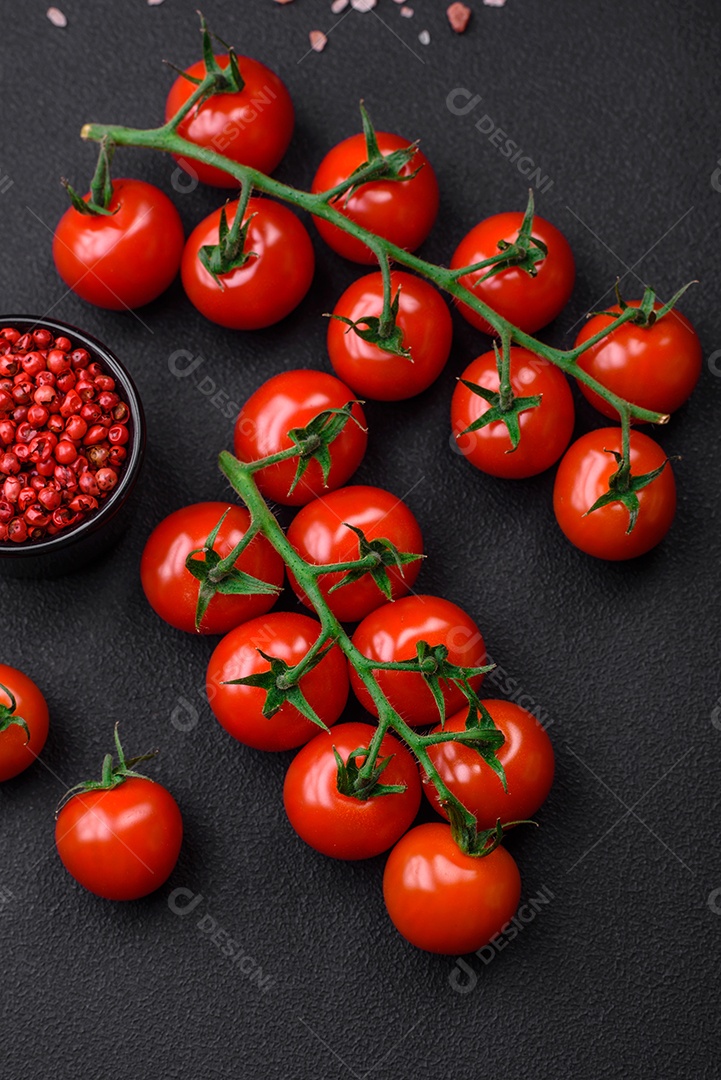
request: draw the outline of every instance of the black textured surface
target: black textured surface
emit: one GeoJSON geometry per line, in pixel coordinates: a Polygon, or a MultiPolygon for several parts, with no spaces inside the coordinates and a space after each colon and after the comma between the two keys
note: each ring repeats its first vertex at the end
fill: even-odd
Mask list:
{"type": "MultiPolygon", "coordinates": [[[[0,789],[0,1075],[6,1080],[247,1078],[444,1077],[710,1077],[718,1074],[717,998],[721,936],[719,847],[719,522],[718,411],[720,399],[718,98],[721,16],[716,1],[512,0],[498,10],[473,0],[473,22],[464,38],[450,34],[441,0],[414,0],[415,18],[403,20],[391,0],[380,0],[375,12],[333,19],[327,0],[205,2],[206,14],[222,35],[279,70],[297,105],[297,132],[278,176],[306,186],[325,148],[357,128],[357,100],[364,96],[378,125],[421,138],[442,184],[442,214],[424,253],[444,261],[466,229],[490,212],[523,206],[527,181],[473,126],[486,113],[522,147],[554,185],[538,198],[539,210],[563,228],[577,255],[578,280],[571,306],[545,336],[559,344],[619,273],[631,295],[647,280],[665,297],[690,277],[702,280],[684,301],[709,357],[697,392],[661,437],[678,462],[679,512],[669,539],[655,553],[630,565],[601,565],[570,549],[556,528],[550,504],[552,475],[511,486],[477,475],[449,450],[447,411],[454,378],[479,349],[478,339],[459,319],[449,370],[436,386],[417,400],[394,406],[369,405],[370,448],[357,478],[404,494],[422,521],[429,557],[418,585],[462,604],[478,619],[493,657],[552,724],[559,771],[539,829],[510,837],[528,899],[544,889],[554,897],[492,963],[471,957],[462,995],[449,982],[455,961],[417,953],[392,932],[380,893],[382,861],[346,866],[316,856],[291,835],[279,797],[287,756],[262,756],[233,744],[211,717],[199,691],[213,642],[184,636],[162,625],[144,602],[138,579],[138,559],[150,527],[178,505],[226,493],[214,463],[232,424],[195,385],[204,376],[238,403],[270,373],[306,364],[327,368],[322,314],[359,271],[317,246],[320,266],[308,301],[280,327],[244,336],[212,327],[186,304],[179,284],[137,317],[94,310],[64,292],[51,264],[49,230],[65,207],[59,174],[84,184],[94,156],[77,138],[82,122],[93,119],[149,126],[160,116],[170,78],[158,61],[191,62],[199,49],[193,0],[95,2],[61,0],[70,26],[56,30],[45,17],[45,3],[3,1],[1,88],[0,198],[2,310],[48,311],[97,335],[116,351],[135,377],[148,415],[149,443],[139,516],[109,559],[52,585],[0,581],[3,660],[27,670],[47,693],[53,721],[43,764],[0,789]],[[183,855],[166,889],[138,904],[112,906],[75,888],[53,852],[53,806],[65,787],[97,768],[118,719],[128,747],[162,749],[153,773],[175,792],[187,824],[183,855]],[[204,355],[196,378],[175,378],[167,359],[179,347],[204,355]],[[445,97],[460,86],[483,98],[471,115],[451,115],[445,97]],[[192,913],[180,918],[167,904],[175,887],[203,896],[192,913]],[[325,53],[306,55],[308,30],[335,24],[325,53]],[[243,965],[247,953],[270,981],[263,992],[243,965]],[[235,959],[210,939],[214,924],[234,943],[235,959]]],[[[172,164],[157,154],[128,151],[118,156],[118,170],[157,183],[172,196],[172,164]]],[[[216,191],[175,196],[187,229],[219,202],[216,191]]],[[[579,432],[598,421],[579,401],[579,432]]]]}

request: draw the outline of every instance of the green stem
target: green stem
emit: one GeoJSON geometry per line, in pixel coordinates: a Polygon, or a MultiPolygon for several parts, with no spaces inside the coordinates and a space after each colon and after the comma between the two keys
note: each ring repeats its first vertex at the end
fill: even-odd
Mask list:
{"type": "Polygon", "coordinates": [[[507,411],[513,403],[514,397],[512,390],[510,371],[511,361],[511,335],[506,327],[501,334],[501,362],[499,386],[499,406],[502,411],[507,411]]]}
{"type": "Polygon", "coordinates": [[[379,256],[379,265],[383,280],[383,309],[380,317],[379,330],[380,337],[388,337],[393,329],[394,322],[392,310],[392,295],[391,270],[389,258],[385,252],[381,252],[379,256]]]}

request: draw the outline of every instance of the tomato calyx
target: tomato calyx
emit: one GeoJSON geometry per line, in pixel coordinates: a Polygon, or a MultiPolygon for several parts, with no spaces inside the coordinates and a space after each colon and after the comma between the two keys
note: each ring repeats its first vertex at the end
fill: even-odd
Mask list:
{"type": "Polygon", "coordinates": [[[318,414],[305,426],[291,429],[288,435],[295,447],[298,458],[298,463],[295,475],[289,491],[291,495],[303,477],[312,460],[316,460],[321,467],[324,484],[327,485],[332,463],[329,446],[341,433],[348,421],[352,420],[361,430],[365,430],[359,420],[353,413],[353,406],[363,404],[359,401],[353,400],[341,407],[324,410],[318,414]]]}
{"type": "Polygon", "coordinates": [[[291,666],[281,658],[271,656],[258,647],[257,652],[270,666],[269,670],[225,681],[223,685],[242,685],[254,687],[264,690],[266,695],[261,712],[269,720],[287,703],[293,706],[305,717],[324,731],[329,731],[328,727],[318,715],[303,694],[298,684],[301,677],[321,662],[334,645],[333,640],[324,645],[320,638],[298,665],[291,666]]]}
{"type": "Polygon", "coordinates": [[[651,484],[663,471],[669,463],[668,458],[657,468],[647,473],[635,476],[631,474],[629,457],[614,450],[608,450],[604,448],[604,452],[611,454],[614,458],[618,467],[609,479],[609,490],[601,496],[595,502],[583,516],[587,516],[596,510],[615,502],[621,502],[629,512],[629,522],[626,532],[627,536],[632,532],[637,522],[640,506],[637,492],[651,484]]]}
{"type": "Polygon", "coordinates": [[[403,345],[403,331],[397,324],[401,290],[400,286],[387,311],[380,316],[362,316],[356,320],[337,314],[330,314],[326,317],[335,319],[349,326],[346,333],[354,332],[358,337],[390,354],[406,359],[413,363],[413,359],[410,349],[403,345]]]}
{"type": "Polygon", "coordinates": [[[415,178],[423,167],[423,163],[411,173],[403,174],[402,170],[407,166],[417,152],[418,141],[384,155],[380,151],[375,130],[362,100],[360,106],[363,134],[365,139],[367,160],[354,169],[343,183],[319,196],[326,201],[335,201],[343,198],[343,206],[347,205],[348,201],[364,184],[376,181],[406,182],[415,178]]]}
{"type": "MultiPolygon", "coordinates": [[[[359,556],[358,565],[350,567],[341,579],[329,589],[329,594],[346,585],[355,583],[368,574],[388,601],[392,600],[392,584],[388,572],[388,567],[397,568],[403,577],[403,566],[424,558],[424,555],[408,552],[400,552],[393,542],[384,538],[377,538],[369,541],[361,529],[344,521],[344,526],[355,533],[359,541],[359,556]]],[[[320,567],[319,572],[331,572],[320,567]]]]}
{"type": "Polygon", "coordinates": [[[333,751],[337,766],[337,790],[342,795],[364,801],[370,798],[393,794],[402,794],[407,788],[402,784],[382,784],[379,779],[393,759],[393,755],[375,760],[369,773],[363,775],[363,766],[359,767],[355,758],[368,758],[370,749],[363,747],[353,750],[345,763],[334,745],[333,751]]]}
{"type": "MultiPolygon", "coordinates": [[[[691,281],[682,286],[671,298],[657,310],[655,309],[656,295],[652,288],[646,287],[640,303],[632,308],[635,313],[629,319],[630,323],[646,328],[651,328],[655,323],[673,310],[689,288],[698,281],[691,281]]],[[[621,313],[626,312],[632,306],[625,300],[620,291],[620,279],[616,279],[614,290],[618,308],[621,313]]],[[[618,319],[619,311],[610,310],[590,313],[593,315],[603,315],[614,319],[618,319]]],[[[666,421],[661,419],[660,423],[666,421]]]]}
{"type": "MultiPolygon", "coordinates": [[[[416,643],[416,660],[408,662],[408,665],[395,665],[397,668],[419,672],[432,693],[440,714],[441,725],[445,724],[445,703],[440,682],[453,683],[459,687],[471,706],[475,706],[478,701],[477,696],[468,681],[473,677],[486,674],[494,668],[493,664],[476,667],[464,667],[448,662],[449,649],[443,643],[432,647],[423,639],[416,643]]],[[[500,741],[496,744],[501,746],[503,739],[499,731],[500,741]]]]}
{"type": "Polygon", "coordinates": [[[257,252],[245,251],[248,229],[256,214],[251,214],[244,220],[251,189],[248,184],[242,192],[235,214],[232,226],[228,227],[226,210],[228,204],[222,207],[220,215],[218,243],[201,246],[198,252],[199,260],[221,289],[225,287],[220,277],[242,267],[252,258],[257,258],[257,252]]]}
{"type": "Polygon", "coordinates": [[[12,726],[18,726],[24,731],[26,738],[26,745],[30,741],[31,733],[28,725],[24,718],[16,714],[17,704],[16,699],[11,690],[0,682],[0,688],[9,699],[9,705],[0,704],[0,734],[12,726]]]}
{"type": "Polygon", "coordinates": [[[512,243],[502,239],[497,242],[498,254],[468,266],[453,270],[453,277],[457,279],[482,270],[486,270],[485,274],[480,275],[469,287],[473,289],[488,279],[510,268],[521,269],[531,277],[535,277],[538,272],[538,265],[548,256],[548,248],[544,241],[532,234],[533,223],[535,211],[534,196],[531,188],[521,227],[516,238],[512,243]]]}
{"type": "Polygon", "coordinates": [[[504,338],[502,357],[495,342],[493,343],[499,380],[499,391],[493,391],[462,378],[459,381],[474,394],[480,397],[491,407],[456,436],[457,438],[481,429],[494,422],[501,422],[506,426],[512,447],[504,452],[511,453],[516,450],[520,442],[520,413],[541,405],[542,395],[522,396],[515,396],[512,391],[510,377],[510,343],[504,338]]]}
{"type": "Polygon", "coordinates": [[[244,572],[235,567],[235,563],[259,531],[253,525],[252,521],[246,533],[227,556],[222,558],[213,548],[221,527],[230,510],[230,506],[208,536],[202,548],[195,549],[188,554],[185,564],[187,571],[200,582],[195,618],[195,626],[198,631],[211,601],[217,592],[222,595],[278,595],[280,591],[278,587],[244,572]]]}
{"type": "Polygon", "coordinates": [[[115,148],[115,144],[105,135],[100,142],[98,159],[90,187],[90,196],[86,201],[70,184],[66,178],[61,178],[61,183],[70,198],[73,208],[78,212],[87,216],[112,216],[121,208],[117,205],[113,210],[109,209],[114,191],[110,171],[110,167],[115,148]]]}
{"type": "Polygon", "coordinates": [[[210,31],[205,17],[199,12],[202,41],[203,59],[206,73],[202,80],[168,61],[163,62],[177,72],[182,78],[198,87],[203,87],[202,92],[194,98],[192,106],[197,112],[204,102],[216,94],[229,93],[241,93],[245,86],[245,82],[241,75],[235,50],[217,34],[210,31]],[[213,38],[221,44],[227,53],[229,64],[224,68],[219,65],[215,56],[212,44],[213,38]]]}
{"type": "Polygon", "coordinates": [[[523,824],[538,825],[534,820],[524,819],[502,824],[499,818],[494,828],[479,830],[471,814],[471,821],[450,801],[441,800],[441,804],[448,814],[453,838],[461,851],[472,857],[481,858],[491,854],[502,842],[505,830],[523,824]]]}
{"type": "Polygon", "coordinates": [[[62,809],[75,795],[92,791],[103,790],[110,790],[117,787],[129,779],[142,779],[152,783],[149,778],[135,770],[135,766],[142,762],[152,760],[158,753],[157,749],[132,758],[126,759],[120,740],[118,730],[118,722],[114,728],[114,739],[118,762],[113,764],[113,755],[109,753],[104,757],[102,766],[101,779],[84,781],[70,788],[62,797],[57,806],[55,814],[56,818],[62,809]]]}

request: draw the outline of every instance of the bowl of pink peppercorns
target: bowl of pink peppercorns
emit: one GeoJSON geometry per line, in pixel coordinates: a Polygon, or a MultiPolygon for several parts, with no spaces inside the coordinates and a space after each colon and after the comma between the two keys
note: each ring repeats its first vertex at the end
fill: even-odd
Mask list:
{"type": "Polygon", "coordinates": [[[111,351],[99,341],[79,329],[49,319],[0,315],[0,571],[15,576],[48,576],[76,569],[104,552],[120,538],[127,525],[129,500],[141,468],[144,454],[145,424],[141,402],[131,377],[111,351]]]}

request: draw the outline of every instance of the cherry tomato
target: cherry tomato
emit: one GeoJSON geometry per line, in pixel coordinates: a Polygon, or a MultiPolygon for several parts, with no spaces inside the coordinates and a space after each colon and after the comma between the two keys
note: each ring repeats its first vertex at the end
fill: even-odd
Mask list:
{"type": "MultiPolygon", "coordinates": [[[[608,389],[635,405],[664,414],[672,413],[688,399],[700,376],[702,361],[701,343],[690,322],[679,311],[673,310],[649,327],[625,324],[584,353],[578,359],[579,366],[608,389]]],[[[588,320],[577,337],[575,345],[579,346],[612,323],[614,317],[599,313],[588,320]]],[[[589,402],[604,415],[615,419],[619,416],[612,406],[580,381],[580,389],[589,402]]],[[[641,301],[629,301],[628,307],[639,307],[641,301]]],[[[615,305],[610,311],[620,314],[621,308],[615,305]]],[[[657,302],[654,309],[659,310],[662,306],[657,302]]]]}
{"type": "Polygon", "coordinates": [[[48,735],[49,715],[46,700],[37,686],[28,676],[11,666],[0,664],[0,782],[16,776],[32,764],[43,749],[48,735]],[[13,721],[15,717],[23,719],[30,733],[29,737],[23,726],[13,721]]]}
{"type": "Polygon", "coordinates": [[[482,857],[473,857],[462,853],[452,838],[450,826],[440,823],[427,823],[415,827],[399,840],[388,857],[383,878],[384,899],[388,913],[397,930],[412,944],[429,952],[452,955],[474,952],[489,942],[510,921],[519,904],[521,884],[518,868],[513,858],[502,846],[482,857]]]}
{"type": "MultiPolygon", "coordinates": [[[[439,190],[434,170],[421,150],[416,150],[409,163],[401,169],[401,175],[408,176],[420,167],[420,172],[410,181],[375,181],[364,184],[348,198],[344,193],[332,203],[333,207],[349,219],[406,250],[414,251],[428,235],[436,219],[439,203],[439,190]]],[[[344,140],[331,149],[321,163],[311,185],[313,194],[326,191],[345,181],[355,169],[367,161],[366,141],[361,133],[344,140]]],[[[373,264],[377,258],[365,244],[322,219],[314,218],[320,235],[332,249],[346,258],[358,263],[373,264]]],[[[399,136],[383,132],[376,132],[379,151],[384,155],[409,147],[409,142],[399,136]]]]}
{"type": "MultiPolygon", "coordinates": [[[[448,788],[477,819],[479,829],[492,829],[498,820],[503,824],[531,818],[545,800],[551,788],[555,764],[552,744],[547,734],[534,716],[514,703],[501,700],[484,700],[483,704],[504,736],[505,741],[496,754],[505,769],[508,791],[504,792],[501,780],[473,748],[454,742],[444,742],[428,747],[429,757],[448,788]]],[[[464,710],[446,720],[444,731],[464,731],[468,712],[464,710]]],[[[424,792],[435,809],[447,818],[447,813],[441,805],[436,789],[430,781],[424,784],[424,792]]],[[[439,724],[433,732],[442,731],[439,724]]]]}
{"type": "MultiPolygon", "coordinates": [[[[345,763],[352,752],[359,748],[367,748],[376,730],[376,726],[362,723],[346,723],[316,737],[299,751],[287,771],[283,794],[286,813],[295,832],[309,845],[323,854],[345,860],[356,860],[375,856],[391,847],[412,824],[420,804],[420,783],[414,758],[401,742],[388,733],[381,743],[379,760],[392,757],[382,774],[382,783],[405,785],[405,792],[380,795],[362,800],[339,792],[337,763],[333,752],[334,747],[345,763]]],[[[356,758],[356,763],[360,768],[363,758],[356,758]]]]}
{"type": "MultiPolygon", "coordinates": [[[[351,486],[331,492],[308,504],[296,515],[287,532],[288,540],[305,561],[315,565],[353,561],[359,558],[359,538],[347,525],[360,529],[368,541],[383,538],[394,544],[398,551],[422,554],[423,544],[421,532],[415,517],[403,501],[383,489],[365,486],[351,486]]],[[[370,574],[331,593],[330,589],[343,579],[344,573],[322,575],[316,580],[332,612],[341,622],[356,622],[387,601],[370,574]]],[[[391,565],[387,568],[394,600],[408,592],[419,574],[422,559],[399,568],[391,565]]],[[[289,581],[298,598],[307,606],[312,606],[289,568],[289,581]]]]}
{"type": "Polygon", "coordinates": [[[171,284],[179,269],[184,243],[183,227],[177,210],[165,194],[153,185],[135,179],[117,179],[112,182],[113,194],[108,207],[110,214],[85,215],[70,207],[61,218],[55,230],[53,245],[53,258],[60,277],[80,298],[100,307],[115,310],[139,307],[155,299],[171,284]]]}
{"type": "MultiPolygon", "coordinates": [[[[436,379],[446,364],[452,342],[452,322],[449,310],[440,293],[426,281],[407,273],[396,271],[391,276],[393,295],[400,289],[399,309],[396,322],[403,335],[402,345],[410,350],[412,360],[390,353],[363,339],[349,326],[336,318],[330,318],[328,329],[328,350],[334,370],[356,393],[366,398],[388,401],[406,399],[423,391],[436,379]]],[[[380,271],[365,276],[352,283],[335,306],[333,314],[342,316],[356,322],[367,317],[380,317],[383,307],[383,280],[380,271]]]]}
{"type": "Polygon", "coordinates": [[[82,792],[73,796],[58,813],[55,834],[56,846],[62,862],[75,880],[90,892],[110,900],[133,900],[145,896],[159,888],[169,877],[178,859],[183,833],[182,818],[177,804],[166,788],[146,778],[130,778],[109,789],[82,792]]]}
{"type": "MultiPolygon", "coordinates": [[[[270,663],[259,654],[259,649],[267,655],[282,660],[291,667],[300,662],[319,637],[321,627],[318,621],[302,614],[279,612],[251,620],[237,627],[224,637],[213,652],[208,666],[206,688],[212,710],[223,727],[238,741],[260,750],[287,750],[302,745],[319,733],[318,725],[303,716],[294,705],[286,701],[271,719],[261,715],[266,696],[262,688],[245,685],[226,685],[230,681],[270,670],[270,663]]],[[[348,693],[347,665],[339,648],[335,645],[318,665],[303,675],[298,684],[306,700],[328,727],[336,723],[346,704],[348,693]]]]}
{"type": "MultiPolygon", "coordinates": [[[[186,559],[191,552],[202,548],[211,532],[226,514],[212,549],[222,558],[227,557],[247,532],[251,517],[244,507],[220,502],[203,502],[179,509],[163,520],[151,534],[144,548],[140,569],[142,586],[149,602],[156,613],[173,627],[188,632],[196,632],[195,621],[200,583],[186,568],[186,559]]],[[[242,622],[268,612],[277,600],[272,594],[226,595],[217,592],[212,598],[200,625],[200,634],[223,634],[242,622]]],[[[282,558],[260,533],[250,543],[235,562],[235,567],[245,573],[279,587],[283,585],[284,565],[282,558]]],[[[203,562],[202,554],[195,557],[203,562]]]]}
{"type": "MultiPolygon", "coordinates": [[[[301,369],[281,373],[268,380],[250,397],[241,410],[235,425],[234,444],[236,457],[244,461],[254,461],[286,449],[293,445],[288,433],[291,429],[307,425],[316,415],[325,410],[341,408],[354,400],[353,393],[334,376],[314,370],[301,369]]],[[[327,491],[338,488],[350,478],[362,460],[367,444],[366,420],[362,409],[357,403],[342,431],[330,445],[331,466],[327,483],[323,479],[321,465],[312,459],[294,490],[289,492],[297,470],[297,458],[275,464],[259,471],[255,476],[259,488],[266,497],[284,505],[303,505],[327,491]]]]}
{"type": "MultiPolygon", "coordinates": [[[[417,595],[403,598],[375,609],[359,624],[352,638],[353,644],[366,657],[384,662],[398,662],[416,658],[416,641],[423,640],[431,646],[444,645],[448,648],[448,662],[459,666],[476,667],[484,665],[486,656],[484,642],[478,627],[460,607],[442,598],[426,595],[417,595]]],[[[432,692],[419,672],[376,671],[376,680],[392,705],[409,724],[421,727],[436,722],[440,717],[432,692]]],[[[460,709],[466,700],[460,688],[454,684],[441,684],[446,714],[450,715],[460,709]]],[[[378,714],[367,690],[355,670],[350,668],[351,686],[361,704],[369,711],[378,714]]],[[[475,676],[468,681],[476,691],[480,685],[483,676],[475,676]]]]}
{"type": "MultiPolygon", "coordinates": [[[[270,173],[277,167],[289,144],[294,127],[294,110],[287,88],[278,76],[261,62],[240,55],[237,60],[244,87],[239,93],[215,93],[181,121],[176,131],[180,136],[196,145],[223,155],[232,161],[270,173]]],[[[190,161],[174,156],[183,169],[204,183],[227,188],[238,187],[238,181],[227,172],[194,159],[190,161]]],[[[165,117],[167,121],[175,115],[196,89],[196,84],[180,75],[171,87],[166,104],[165,117]]],[[[205,62],[200,60],[185,70],[190,79],[202,79],[206,73],[205,62]]],[[[230,61],[227,55],[217,55],[215,59],[224,70],[230,61]]]]}
{"type": "MultiPolygon", "coordinates": [[[[537,274],[532,278],[524,269],[509,267],[475,285],[489,270],[483,269],[461,277],[459,281],[495,311],[522,330],[531,333],[545,326],[560,314],[571,296],[575,275],[574,258],[568,242],[556,227],[541,217],[535,215],[531,234],[547,245],[548,255],[536,265],[537,274]]],[[[507,212],[495,215],[480,222],[461,240],[451,260],[452,270],[472,265],[499,254],[498,241],[513,243],[517,238],[524,216],[521,212],[507,212]]],[[[479,315],[465,304],[459,303],[459,311],[470,324],[488,334],[495,334],[493,328],[479,315]]]]}
{"type": "MultiPolygon", "coordinates": [[[[609,478],[618,468],[611,451],[621,452],[621,428],[606,428],[591,431],[572,444],[559,465],[554,488],[554,509],[557,521],[566,536],[574,545],[590,555],[609,560],[624,560],[644,554],[661,541],[671,527],[676,505],[676,487],[671,465],[667,464],[660,475],[637,493],[640,509],[633,531],[628,535],[629,512],[622,503],[614,502],[600,508],[585,516],[590,507],[607,491],[609,478]]],[[[632,430],[630,444],[632,474],[636,476],[648,473],[659,467],[667,459],[662,448],[650,438],[637,430],[632,430]]]]}
{"type": "MultiPolygon", "coordinates": [[[[202,247],[217,245],[222,207],[208,215],[192,232],[183,251],[181,269],[183,286],[192,304],[211,321],[230,329],[255,330],[275,324],[288,315],[304,298],[312,282],[315,262],[313,248],[307,231],[296,215],[283,205],[264,198],[250,198],[244,221],[252,217],[247,231],[244,249],[249,255],[245,264],[215,279],[200,261],[199,252],[202,247]]],[[[239,204],[237,199],[225,206],[228,228],[232,225],[239,204]]]]}
{"type": "MultiPolygon", "coordinates": [[[[559,458],[568,445],[573,431],[574,421],[573,399],[567,379],[560,369],[524,349],[513,347],[511,351],[511,385],[515,397],[542,396],[541,404],[519,413],[520,441],[514,451],[506,425],[501,421],[495,421],[473,432],[462,433],[489,410],[490,404],[459,381],[455,389],[451,404],[452,429],[459,451],[481,471],[503,478],[525,478],[541,473],[559,458]]],[[[463,379],[495,392],[499,391],[499,379],[494,351],[489,351],[476,358],[462,374],[463,379]]]]}

